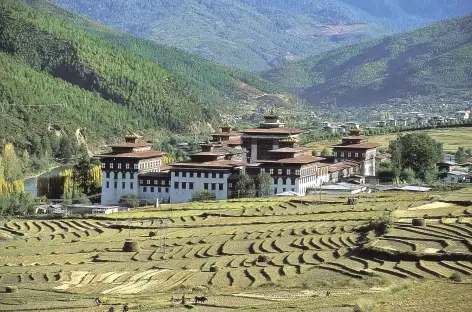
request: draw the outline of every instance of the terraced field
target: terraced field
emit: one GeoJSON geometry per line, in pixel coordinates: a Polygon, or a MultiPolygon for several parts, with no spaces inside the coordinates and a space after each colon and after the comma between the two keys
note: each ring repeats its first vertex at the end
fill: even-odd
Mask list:
{"type": "MultiPolygon", "coordinates": [[[[256,306],[270,306],[280,301],[272,296],[249,294],[264,290],[265,294],[292,288],[295,302],[315,296],[314,289],[321,291],[317,296],[356,283],[349,293],[358,295],[361,288],[368,292],[374,283],[389,287],[407,280],[419,282],[445,280],[458,275],[468,281],[472,276],[472,225],[466,220],[471,208],[452,204],[445,207],[427,206],[429,218],[425,227],[413,227],[407,218],[425,214],[425,210],[413,209],[430,203],[424,195],[399,201],[395,194],[366,196],[359,199],[359,204],[353,207],[342,204],[344,198],[333,199],[334,203],[328,204],[306,201],[253,201],[182,205],[137,211],[133,214],[111,216],[100,219],[72,219],[4,220],[0,225],[2,255],[0,259],[0,286],[18,286],[19,293],[0,296],[0,311],[23,311],[40,310],[54,294],[68,295],[68,300],[57,302],[47,309],[61,311],[95,311],[93,299],[98,296],[108,305],[125,302],[147,302],[141,309],[175,308],[174,303],[169,303],[169,297],[181,298],[182,294],[195,295],[226,296],[214,304],[212,309],[237,308],[245,300],[256,306]],[[401,216],[391,230],[383,236],[370,238],[370,244],[375,247],[376,255],[364,252],[361,235],[357,228],[376,218],[396,215],[401,216]],[[129,238],[139,242],[139,252],[122,252],[123,242],[129,238]],[[388,258],[388,251],[396,251],[396,257],[388,258]],[[452,218],[454,222],[442,222],[444,217],[452,218]],[[433,257],[411,258],[419,254],[433,257]],[[44,300],[37,297],[38,292],[44,294],[44,300]],[[149,237],[150,231],[156,232],[156,236],[149,237]],[[228,299],[237,297],[243,299],[232,301],[228,299]],[[299,293],[304,288],[305,295],[299,293]]],[[[334,304],[336,311],[347,311],[345,306],[334,304]]]]}

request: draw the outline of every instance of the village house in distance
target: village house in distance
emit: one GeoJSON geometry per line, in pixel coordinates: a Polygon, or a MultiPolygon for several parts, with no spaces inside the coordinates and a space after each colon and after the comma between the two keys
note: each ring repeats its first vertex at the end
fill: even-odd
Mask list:
{"type": "Polygon", "coordinates": [[[151,144],[139,142],[139,136],[133,135],[125,137],[125,143],[111,146],[112,153],[95,156],[100,159],[103,173],[102,196],[102,205],[117,205],[122,195],[133,194],[143,200],[175,203],[191,201],[193,193],[200,189],[206,189],[213,193],[218,201],[238,197],[238,193],[235,188],[239,176],[244,173],[254,178],[262,172],[268,172],[273,179],[272,187],[274,195],[288,193],[304,196],[307,192],[325,185],[341,182],[348,177],[375,176],[375,161],[378,145],[368,142],[367,137],[362,136],[359,128],[352,128],[348,137],[343,138],[341,143],[333,147],[333,156],[325,157],[312,156],[308,149],[299,146],[299,136],[306,132],[298,129],[285,127],[276,114],[272,113],[264,117],[264,121],[256,129],[246,129],[239,132],[232,131],[231,125],[224,125],[220,132],[213,134],[212,139],[201,143],[201,152],[190,155],[190,160],[163,166],[162,159],[167,153],[153,150],[151,144]]]}

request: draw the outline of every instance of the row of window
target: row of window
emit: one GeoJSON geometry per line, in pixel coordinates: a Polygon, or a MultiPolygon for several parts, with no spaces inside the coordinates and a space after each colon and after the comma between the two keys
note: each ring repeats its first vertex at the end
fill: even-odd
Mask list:
{"type": "MultiPolygon", "coordinates": [[[[125,179],[126,177],[126,172],[115,172],[115,174],[114,178],[117,179],[119,178],[120,174],[121,174],[122,179],[125,179]]],[[[106,172],[105,175],[105,176],[108,180],[110,177],[110,172],[106,172]]],[[[134,179],[134,172],[130,172],[130,179],[134,179]]]]}
{"type": "MultiPolygon", "coordinates": [[[[217,191],[215,190],[223,191],[224,189],[224,184],[222,183],[204,183],[204,189],[208,190],[217,191]]],[[[174,182],[174,189],[186,189],[193,190],[194,188],[194,183],[192,182],[174,182]]]]}
{"type": "MultiPolygon", "coordinates": [[[[134,184],[135,183],[131,182],[129,184],[129,189],[134,189],[134,184]]],[[[122,182],[121,186],[123,190],[124,189],[126,188],[126,182],[122,182]]],[[[114,184],[114,189],[117,189],[118,187],[118,182],[115,181],[114,184]]],[[[106,183],[106,187],[107,189],[110,188],[110,183],[108,180],[106,183]]]]}
{"type": "MultiPolygon", "coordinates": [[[[133,170],[134,169],[144,169],[153,168],[157,167],[161,165],[161,161],[157,160],[148,162],[140,163],[136,163],[132,164],[133,170]]],[[[130,163],[116,163],[116,167],[115,168],[115,163],[110,162],[110,163],[101,162],[101,168],[103,169],[121,169],[126,168],[124,169],[128,169],[132,168],[130,163]],[[107,167],[108,164],[108,168],[107,167]]]]}
{"type": "Polygon", "coordinates": [[[140,179],[139,181],[140,185],[145,185],[143,184],[150,185],[152,184],[157,186],[158,185],[164,186],[168,185],[168,181],[164,180],[153,180],[153,183],[151,183],[151,180],[144,180],[140,179]],[[144,183],[145,182],[147,183],[144,183]]]}
{"type": "Polygon", "coordinates": [[[296,175],[300,175],[300,169],[294,169],[296,170],[288,169],[277,169],[277,171],[273,168],[265,169],[267,168],[261,168],[261,173],[267,172],[271,175],[274,175],[274,172],[278,172],[277,173],[277,175],[290,175],[293,173],[296,175]]]}
{"type": "MultiPolygon", "coordinates": [[[[282,178],[282,185],[287,185],[287,180],[286,178],[282,178]]],[[[291,180],[290,184],[293,185],[297,184],[296,183],[296,179],[289,179],[291,180]]],[[[279,179],[280,178],[274,178],[274,184],[277,184],[279,179]]]]}
{"type": "MultiPolygon", "coordinates": [[[[347,159],[348,158],[352,158],[354,154],[354,158],[359,158],[360,153],[342,152],[335,152],[334,151],[333,156],[338,157],[344,158],[346,154],[347,159]]],[[[362,153],[362,158],[366,158],[366,154],[364,153],[362,153]]]]}
{"type": "MultiPolygon", "coordinates": [[[[158,187],[157,190],[158,193],[161,193],[163,189],[165,193],[169,193],[169,188],[164,188],[158,187]]],[[[155,187],[151,187],[149,188],[151,193],[153,193],[155,191],[155,187]]],[[[143,192],[146,193],[148,189],[147,187],[143,187],[143,192]]]]}
{"type": "MultiPolygon", "coordinates": [[[[190,172],[180,172],[176,171],[175,173],[174,171],[175,177],[188,177],[192,178],[196,176],[197,178],[201,178],[202,176],[205,178],[209,178],[210,176],[210,174],[209,173],[205,173],[197,172],[198,173],[190,172]]],[[[217,173],[215,172],[211,174],[211,178],[215,178],[219,177],[220,179],[224,178],[224,174],[222,173],[217,173]]]]}

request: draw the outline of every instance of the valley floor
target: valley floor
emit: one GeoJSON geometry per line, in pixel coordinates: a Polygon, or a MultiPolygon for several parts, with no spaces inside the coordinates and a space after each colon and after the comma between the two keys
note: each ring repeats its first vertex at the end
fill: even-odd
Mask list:
{"type": "Polygon", "coordinates": [[[470,296],[472,289],[472,215],[471,188],[450,194],[440,193],[417,194],[399,193],[376,193],[362,195],[355,206],[345,205],[346,197],[308,198],[298,199],[284,198],[184,204],[141,209],[125,214],[110,215],[92,219],[39,219],[3,220],[0,225],[0,290],[10,285],[19,289],[13,293],[0,293],[0,311],[107,311],[112,305],[117,311],[126,303],[134,311],[183,311],[190,309],[201,311],[257,310],[264,311],[472,311],[470,296]],[[388,233],[379,236],[369,235],[368,245],[358,229],[372,219],[395,220],[388,233]],[[123,253],[122,246],[128,238],[138,243],[139,251],[123,253]],[[413,227],[410,222],[417,217],[425,217],[426,227],[413,227]],[[207,296],[209,301],[201,304],[194,304],[194,296],[207,296]],[[178,302],[183,296],[187,297],[185,306],[178,302]],[[97,296],[104,303],[100,306],[95,306],[97,296]]]}

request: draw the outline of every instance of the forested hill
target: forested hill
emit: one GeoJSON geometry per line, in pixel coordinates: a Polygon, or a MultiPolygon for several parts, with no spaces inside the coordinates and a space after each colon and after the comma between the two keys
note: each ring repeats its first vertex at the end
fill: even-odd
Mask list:
{"type": "Polygon", "coordinates": [[[161,0],[52,0],[53,2],[123,31],[162,43],[181,48],[198,56],[224,64],[252,71],[260,71],[279,66],[288,60],[310,56],[338,46],[356,43],[381,36],[392,31],[404,31],[423,26],[436,21],[466,14],[472,12],[472,2],[468,0],[447,1],[443,0],[181,0],[177,1],[161,0]]]}
{"type": "Polygon", "coordinates": [[[265,74],[266,78],[299,94],[313,104],[337,102],[337,105],[365,105],[411,94],[432,94],[445,88],[468,88],[472,86],[472,15],[442,22],[417,30],[369,42],[341,48],[297,62],[293,62],[280,69],[273,70],[265,74]]]}
{"type": "Polygon", "coordinates": [[[12,141],[21,149],[39,145],[47,139],[51,130],[64,132],[72,136],[80,128],[90,142],[118,136],[129,131],[148,131],[167,130],[177,133],[192,133],[205,128],[206,124],[219,120],[219,110],[231,110],[242,97],[247,102],[247,89],[254,93],[277,91],[271,84],[251,74],[210,63],[173,48],[168,48],[116,32],[80,16],[56,7],[44,0],[3,0],[0,5],[0,88],[1,117],[0,140],[12,141]]]}

